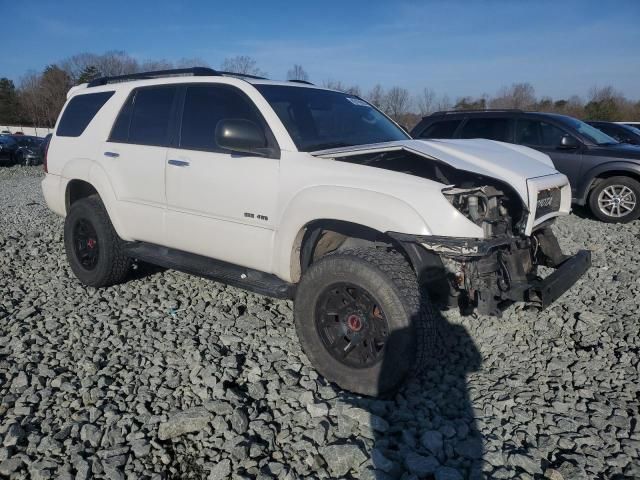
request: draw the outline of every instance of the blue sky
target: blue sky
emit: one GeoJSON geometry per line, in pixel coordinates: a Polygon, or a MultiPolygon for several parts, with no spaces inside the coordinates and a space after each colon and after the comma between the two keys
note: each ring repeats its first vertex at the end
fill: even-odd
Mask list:
{"type": "Polygon", "coordinates": [[[524,81],[532,82],[537,94],[561,98],[575,93],[585,96],[591,86],[611,85],[631,98],[640,100],[640,1],[466,1],[385,2],[381,1],[274,1],[248,2],[111,0],[104,2],[0,0],[3,27],[0,75],[17,80],[28,70],[40,70],[43,66],[76,53],[124,50],[140,60],[200,57],[216,68],[226,56],[251,55],[271,78],[283,78],[294,63],[302,64],[316,84],[329,79],[360,85],[366,91],[375,84],[404,86],[414,94],[427,86],[454,99],[463,95],[495,94],[501,86],[524,81]]]}

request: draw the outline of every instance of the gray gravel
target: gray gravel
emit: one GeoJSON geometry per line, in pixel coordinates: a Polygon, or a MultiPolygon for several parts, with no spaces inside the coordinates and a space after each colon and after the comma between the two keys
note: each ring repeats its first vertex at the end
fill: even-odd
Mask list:
{"type": "Polygon", "coordinates": [[[302,354],[292,325],[292,304],[251,294],[234,288],[171,271],[143,271],[126,284],[100,290],[80,286],[67,266],[62,243],[62,221],[46,209],[39,189],[40,167],[0,168],[0,475],[15,478],[137,479],[142,478],[317,478],[408,479],[517,478],[525,479],[640,478],[639,369],[640,221],[629,225],[608,225],[574,215],[561,220],[555,228],[564,250],[593,249],[593,266],[584,279],[544,313],[511,307],[502,318],[462,317],[453,311],[443,313],[438,360],[391,401],[354,398],[323,382],[302,354]]]}

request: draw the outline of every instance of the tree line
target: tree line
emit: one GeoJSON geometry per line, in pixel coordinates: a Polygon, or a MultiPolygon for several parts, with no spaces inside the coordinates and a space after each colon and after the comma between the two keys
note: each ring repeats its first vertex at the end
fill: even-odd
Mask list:
{"type": "MultiPolygon", "coordinates": [[[[560,99],[543,96],[537,97],[533,86],[526,82],[503,86],[493,96],[486,94],[477,97],[469,96],[459,97],[452,101],[447,94],[438,95],[432,88],[424,88],[418,95],[411,95],[408,89],[400,86],[385,88],[379,84],[364,93],[358,85],[348,85],[336,79],[328,79],[320,83],[325,87],[353,94],[364,98],[403,125],[409,128],[413,127],[421,117],[440,110],[497,109],[516,109],[560,113],[587,120],[630,121],[640,121],[640,101],[632,101],[610,86],[592,87],[585,98],[575,95],[560,99]]],[[[0,78],[0,125],[27,125],[43,127],[53,127],[70,88],[102,76],[115,76],[147,71],[210,65],[200,58],[184,58],[175,62],[164,60],[150,60],[141,62],[122,51],[111,51],[103,54],[81,53],[47,66],[40,72],[31,71],[24,75],[16,85],[9,78],[0,78]]],[[[266,77],[267,73],[260,68],[254,58],[247,56],[237,56],[224,59],[219,68],[223,71],[266,77]]],[[[296,64],[285,73],[288,80],[309,81],[309,75],[301,65],[296,64]]]]}

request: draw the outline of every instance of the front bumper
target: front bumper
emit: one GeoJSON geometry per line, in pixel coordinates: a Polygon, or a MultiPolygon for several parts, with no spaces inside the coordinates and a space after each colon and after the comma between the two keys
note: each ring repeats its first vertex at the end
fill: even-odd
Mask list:
{"type": "Polygon", "coordinates": [[[551,304],[566,292],[591,266],[591,252],[587,250],[580,250],[579,252],[568,258],[557,267],[556,270],[547,277],[531,283],[523,292],[523,296],[522,301],[538,304],[541,308],[545,308],[551,304]]]}
{"type": "Polygon", "coordinates": [[[478,239],[408,235],[389,232],[390,236],[403,245],[411,260],[421,282],[440,292],[447,290],[450,304],[454,299],[464,310],[473,307],[481,314],[499,315],[506,306],[515,302],[522,302],[542,308],[547,307],[561,296],[591,267],[591,252],[583,249],[571,257],[563,254],[551,229],[547,227],[538,230],[530,237],[512,238],[478,239]],[[537,275],[538,266],[552,267],[554,271],[544,279],[537,275]],[[443,289],[442,282],[448,283],[443,289]]]}

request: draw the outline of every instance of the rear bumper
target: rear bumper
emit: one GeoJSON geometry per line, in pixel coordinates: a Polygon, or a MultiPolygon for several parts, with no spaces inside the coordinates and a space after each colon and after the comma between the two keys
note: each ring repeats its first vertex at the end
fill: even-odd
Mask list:
{"type": "Polygon", "coordinates": [[[48,173],[42,181],[41,185],[44,197],[48,207],[55,213],[61,216],[66,216],[65,201],[65,193],[62,186],[60,176],[48,173]]]}
{"type": "Polygon", "coordinates": [[[402,244],[411,259],[421,283],[438,292],[448,291],[449,303],[457,302],[463,309],[474,308],[481,314],[500,315],[501,311],[513,302],[522,302],[542,308],[549,306],[577,282],[591,266],[591,252],[583,250],[570,257],[563,254],[551,229],[547,227],[534,232],[531,237],[504,237],[492,239],[474,239],[408,235],[389,232],[390,236],[402,244]],[[545,278],[538,277],[538,266],[552,267],[554,271],[545,278]]]}

